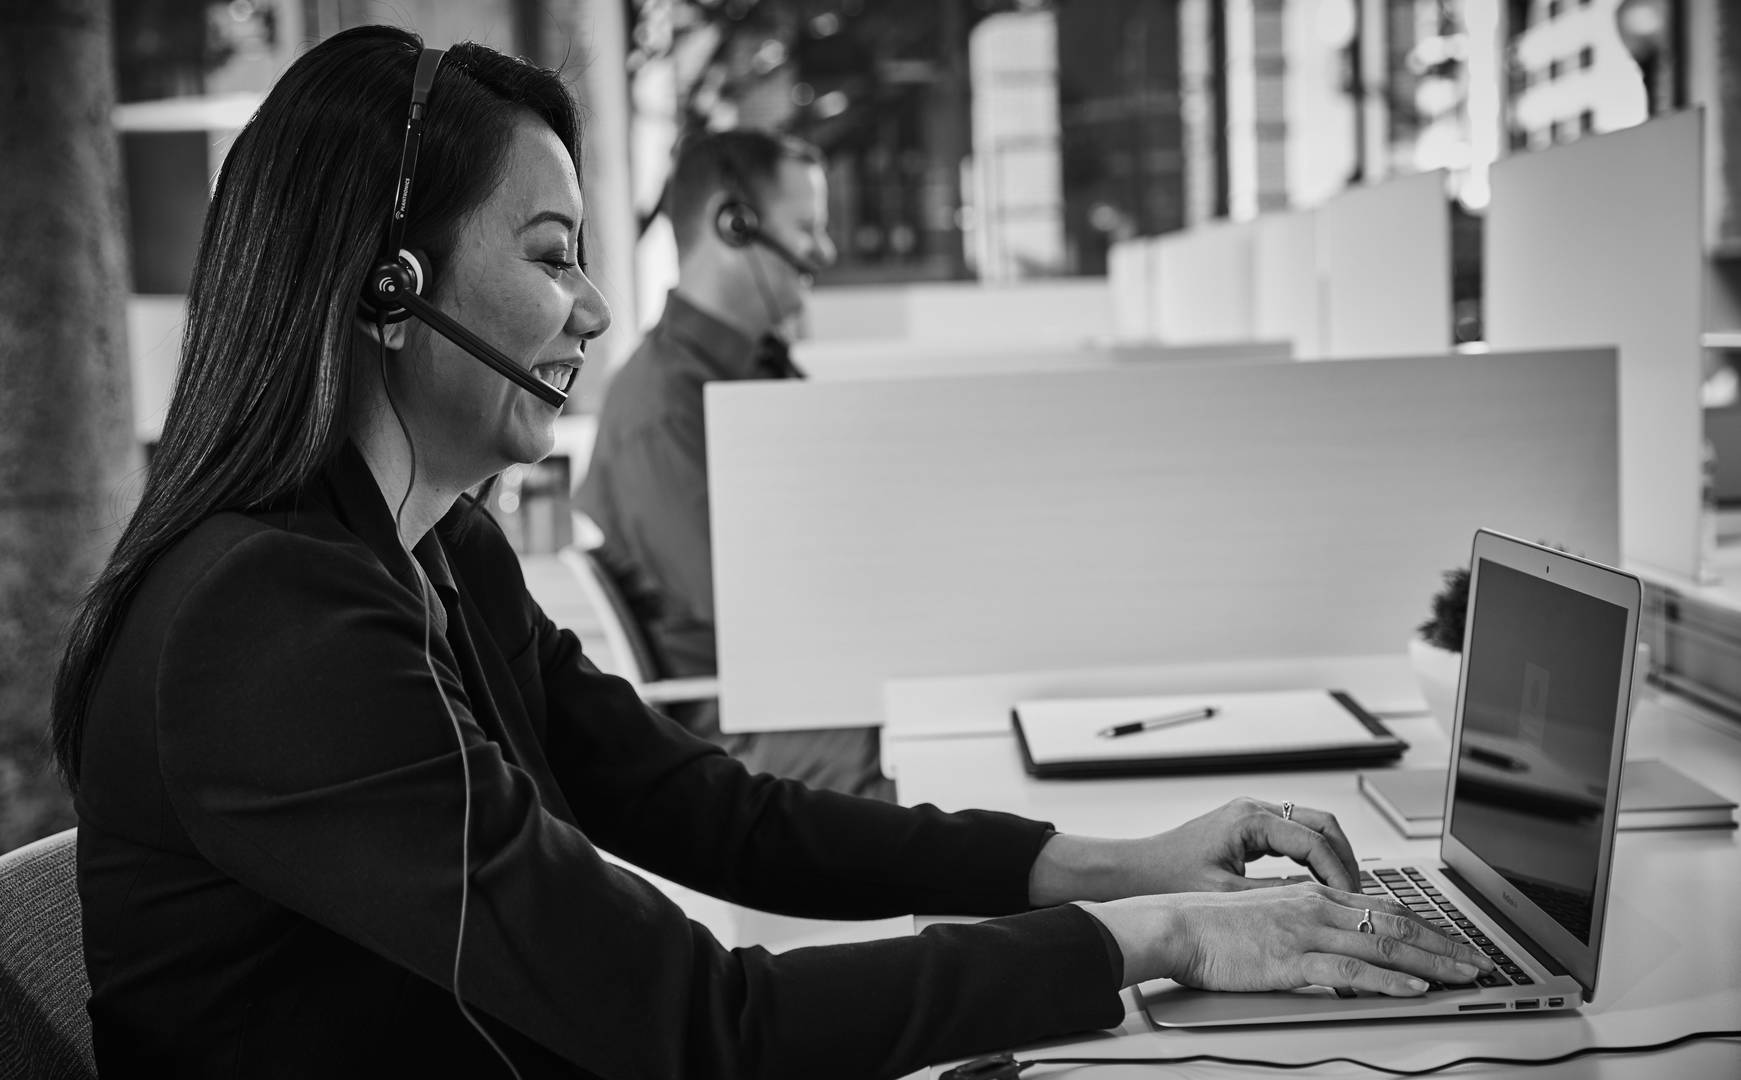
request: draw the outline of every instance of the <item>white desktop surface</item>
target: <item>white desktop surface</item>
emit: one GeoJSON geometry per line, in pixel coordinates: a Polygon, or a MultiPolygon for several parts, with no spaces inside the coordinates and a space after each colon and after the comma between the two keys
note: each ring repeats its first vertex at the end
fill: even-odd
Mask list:
{"type": "MultiPolygon", "coordinates": [[[[1133,1058],[1209,1053],[1251,1059],[1298,1061],[1345,1055],[1393,1067],[1421,1068],[1471,1054],[1541,1058],[1588,1046],[1656,1043],[1696,1029],[1741,1028],[1741,846],[1734,830],[1621,832],[1616,843],[1612,898],[1596,999],[1577,1013],[1538,1016],[1155,1031],[1127,991],[1128,1014],[1121,1028],[1023,1050],[1019,1058],[1078,1056],[1133,1058]]],[[[928,703],[917,680],[893,701],[884,734],[885,753],[898,761],[897,789],[903,804],[933,803],[945,809],[990,808],[1051,821],[1062,831],[1105,836],[1140,836],[1177,824],[1241,794],[1320,807],[1336,813],[1359,856],[1436,860],[1437,840],[1404,840],[1357,791],[1352,770],[1101,780],[1035,780],[1023,774],[1013,738],[1006,731],[944,736],[923,714],[961,695],[960,680],[933,680],[942,696],[928,703]]],[[[1741,799],[1741,726],[1709,715],[1676,697],[1641,694],[1629,737],[1628,756],[1662,758],[1730,798],[1741,799]]],[[[1558,1077],[1741,1077],[1741,1042],[1698,1043],[1657,1054],[1590,1057],[1529,1074],[1558,1077]]],[[[1446,733],[1429,717],[1403,717],[1386,722],[1412,745],[1402,766],[1441,764],[1449,753],[1446,733]]],[[[1093,1080],[1153,1074],[1159,1065],[1134,1065],[1083,1070],[1093,1080]]],[[[1239,1067],[1196,1063],[1180,1076],[1245,1076],[1239,1067]]],[[[1265,859],[1249,869],[1256,876],[1292,872],[1292,863],[1265,859]]],[[[1462,1067],[1451,1075],[1513,1075],[1523,1067],[1462,1067]]],[[[1314,1069],[1313,1076],[1376,1076],[1352,1065],[1314,1069]]],[[[1030,1068],[1023,1077],[1062,1075],[1070,1066],[1030,1068]]]]}

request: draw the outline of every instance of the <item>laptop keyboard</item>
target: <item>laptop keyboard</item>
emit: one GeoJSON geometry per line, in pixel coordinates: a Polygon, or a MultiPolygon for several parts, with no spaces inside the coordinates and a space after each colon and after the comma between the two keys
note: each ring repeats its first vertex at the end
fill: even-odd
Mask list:
{"type": "MultiPolygon", "coordinates": [[[[1496,971],[1480,973],[1474,984],[1484,987],[1533,984],[1534,980],[1453,904],[1419,869],[1408,867],[1399,869],[1380,869],[1361,872],[1361,888],[1364,895],[1384,898],[1404,905],[1418,917],[1453,940],[1471,945],[1487,954],[1497,966],[1496,971]]],[[[1470,984],[1448,984],[1429,981],[1429,992],[1464,987],[1470,984]]]]}

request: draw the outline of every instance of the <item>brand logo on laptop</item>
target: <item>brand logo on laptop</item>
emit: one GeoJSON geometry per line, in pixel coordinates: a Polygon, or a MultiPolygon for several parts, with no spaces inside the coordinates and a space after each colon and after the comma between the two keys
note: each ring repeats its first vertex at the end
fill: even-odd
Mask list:
{"type": "Polygon", "coordinates": [[[1518,900],[1511,892],[1501,890],[1501,899],[1509,906],[1514,908],[1518,908],[1518,900]]]}

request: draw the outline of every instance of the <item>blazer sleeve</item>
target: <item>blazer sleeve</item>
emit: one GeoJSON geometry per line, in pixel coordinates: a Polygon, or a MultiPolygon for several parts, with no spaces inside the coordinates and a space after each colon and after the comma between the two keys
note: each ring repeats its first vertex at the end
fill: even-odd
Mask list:
{"type": "Polygon", "coordinates": [[[635,864],[707,894],[766,911],[809,917],[867,920],[911,913],[997,915],[1028,911],[1028,882],[1033,862],[1052,831],[1049,825],[1003,813],[973,810],[947,814],[930,805],[913,808],[807,788],[799,782],[749,772],[741,763],[640,702],[628,682],[597,672],[571,632],[556,629],[534,606],[548,714],[546,750],[565,796],[595,843],[635,864]]]}
{"type": "Polygon", "coordinates": [[[640,877],[602,861],[587,834],[546,809],[530,776],[508,762],[472,719],[451,655],[439,639],[426,658],[422,607],[369,557],[346,549],[269,532],[239,540],[193,576],[169,622],[157,668],[158,767],[174,811],[202,856],[240,883],[435,983],[449,987],[460,898],[460,837],[469,769],[469,909],[462,990],[477,1007],[593,1073],[612,1076],[884,1076],[1001,1045],[1117,1023],[1123,1011],[1105,976],[1105,954],[1092,917],[1070,905],[886,942],[796,950],[776,957],[760,949],[726,950],[640,877]]]}

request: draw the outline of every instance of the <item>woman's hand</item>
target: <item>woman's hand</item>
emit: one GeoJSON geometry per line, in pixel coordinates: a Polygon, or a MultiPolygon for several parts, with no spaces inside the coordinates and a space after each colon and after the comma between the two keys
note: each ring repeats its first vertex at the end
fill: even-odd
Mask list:
{"type": "Polygon", "coordinates": [[[1359,872],[1354,853],[1334,814],[1305,807],[1294,807],[1286,818],[1282,807],[1243,796],[1171,830],[1138,842],[1134,871],[1145,878],[1147,887],[1132,892],[1222,891],[1257,887],[1257,883],[1243,875],[1247,860],[1268,855],[1283,855],[1310,869],[1322,884],[1349,892],[1359,892],[1359,872]]]}
{"type": "Polygon", "coordinates": [[[1042,850],[1030,875],[1030,898],[1037,907],[1079,899],[1104,900],[1158,893],[1243,890],[1269,885],[1243,876],[1247,861],[1266,855],[1285,856],[1309,868],[1320,882],[1337,889],[1358,893],[1358,870],[1353,850],[1332,813],[1296,806],[1286,818],[1282,806],[1242,797],[1169,831],[1138,840],[1099,840],[1062,834],[1053,837],[1042,850]]]}
{"type": "Polygon", "coordinates": [[[1141,897],[1083,906],[1111,931],[1124,953],[1124,986],[1161,976],[1200,989],[1247,991],[1291,989],[1309,985],[1353,988],[1399,997],[1425,993],[1428,981],[1467,983],[1494,965],[1476,949],[1449,940],[1398,906],[1376,898],[1343,892],[1314,883],[1240,892],[1194,893],[1141,897]],[[1370,911],[1372,933],[1358,930],[1370,911]]]}

